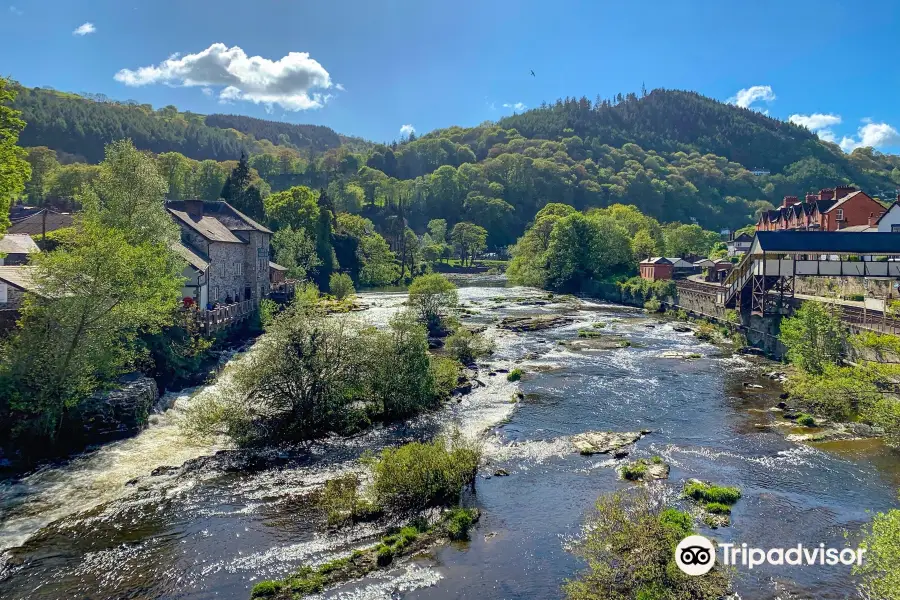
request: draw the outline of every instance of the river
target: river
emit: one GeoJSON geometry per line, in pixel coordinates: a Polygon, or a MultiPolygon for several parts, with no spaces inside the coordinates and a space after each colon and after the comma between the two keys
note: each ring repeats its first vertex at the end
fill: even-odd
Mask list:
{"type": "MultiPolygon", "coordinates": [[[[301,450],[272,450],[261,460],[182,438],[176,425],[183,406],[227,381],[168,397],[172,408],[154,417],[149,428],[134,438],[114,443],[0,486],[0,597],[7,599],[246,599],[256,580],[284,576],[302,564],[315,565],[371,543],[380,534],[379,525],[361,525],[332,536],[314,530],[306,517],[302,495],[340,472],[357,467],[362,452],[456,428],[484,438],[486,464],[479,477],[475,502],[484,514],[469,543],[441,546],[429,554],[327,592],[322,597],[353,599],[408,598],[561,598],[561,584],[584,567],[583,563],[567,551],[599,494],[631,485],[618,479],[614,460],[605,456],[583,457],[573,452],[569,436],[588,430],[653,431],[637,443],[631,458],[660,455],[673,467],[667,485],[675,490],[691,476],[741,487],[744,496],[734,507],[731,527],[700,531],[721,541],[765,548],[820,544],[839,546],[876,512],[896,506],[900,471],[898,455],[871,441],[805,445],[787,442],[781,433],[757,426],[777,418],[766,410],[778,401],[779,388],[762,374],[773,366],[762,359],[735,357],[634,309],[587,300],[529,304],[520,299],[546,299],[544,291],[503,286],[502,280],[476,277],[460,280],[460,299],[475,314],[464,322],[486,325],[498,349],[481,367],[479,378],[485,385],[435,413],[348,439],[326,439],[301,450]],[[629,339],[631,347],[593,351],[574,350],[558,342],[575,338],[579,329],[597,321],[608,323],[604,331],[629,339]],[[565,313],[576,321],[548,331],[517,333],[496,329],[498,316],[565,313]],[[516,384],[489,370],[521,366],[529,374],[516,384]],[[703,358],[687,361],[661,358],[667,350],[698,352],[703,358]],[[526,395],[519,403],[509,401],[518,389],[526,395]],[[510,472],[508,477],[491,477],[498,467],[510,472]]],[[[737,590],[743,599],[857,597],[848,567],[764,567],[738,573],[737,590]]],[[[403,292],[361,294],[361,302],[370,307],[359,316],[381,326],[404,302],[403,292]]]]}

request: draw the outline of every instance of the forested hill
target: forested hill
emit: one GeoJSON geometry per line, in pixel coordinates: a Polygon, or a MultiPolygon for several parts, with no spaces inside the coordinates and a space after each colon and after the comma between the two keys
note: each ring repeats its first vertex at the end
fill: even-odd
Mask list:
{"type": "Polygon", "coordinates": [[[341,146],[345,139],[349,142],[361,142],[353,138],[342,138],[330,128],[321,126],[288,124],[231,115],[203,115],[179,111],[173,105],[155,110],[149,104],[123,103],[111,101],[101,96],[87,97],[47,89],[19,87],[14,106],[20,110],[27,125],[19,140],[21,146],[44,146],[73,156],[75,160],[97,163],[102,160],[105,144],[117,139],[131,138],[138,148],[158,153],[177,152],[196,160],[212,159],[219,161],[239,159],[242,152],[262,153],[277,145],[318,153],[341,146]]]}

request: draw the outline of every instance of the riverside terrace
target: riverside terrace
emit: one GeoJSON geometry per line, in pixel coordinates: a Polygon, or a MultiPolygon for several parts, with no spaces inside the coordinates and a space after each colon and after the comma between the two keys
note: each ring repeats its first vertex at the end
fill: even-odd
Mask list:
{"type": "Polygon", "coordinates": [[[873,278],[900,280],[900,233],[782,231],[772,232],[759,231],[756,235],[749,251],[726,279],[717,295],[718,305],[742,308],[748,305],[752,315],[780,314],[786,310],[785,299],[793,299],[796,277],[821,276],[873,278]]]}

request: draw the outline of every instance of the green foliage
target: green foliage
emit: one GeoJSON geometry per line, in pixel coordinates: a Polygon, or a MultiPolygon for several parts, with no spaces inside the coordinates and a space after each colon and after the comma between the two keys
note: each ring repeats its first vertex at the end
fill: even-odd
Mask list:
{"type": "Polygon", "coordinates": [[[691,498],[706,503],[720,503],[728,505],[733,504],[739,500],[741,496],[740,490],[735,487],[729,487],[694,481],[685,484],[684,489],[684,495],[691,498]]]}
{"type": "Polygon", "coordinates": [[[453,358],[432,355],[431,359],[432,371],[434,374],[435,385],[439,395],[443,398],[449,397],[458,384],[458,380],[461,370],[460,362],[453,358]]]}
{"type": "Polygon", "coordinates": [[[287,190],[271,194],[264,201],[265,218],[272,228],[276,230],[287,227],[308,232],[314,232],[319,217],[318,194],[306,186],[294,186],[287,190]]]}
{"type": "Polygon", "coordinates": [[[597,501],[595,514],[587,521],[585,537],[575,544],[575,553],[587,561],[589,568],[563,587],[569,600],[589,600],[604,598],[621,600],[636,598],[675,600],[685,598],[700,600],[714,600],[724,596],[730,587],[727,574],[718,566],[703,577],[692,577],[684,574],[674,563],[675,547],[684,537],[693,533],[692,521],[689,515],[665,506],[650,490],[640,487],[632,490],[601,496],[597,501]]]}
{"type": "Polygon", "coordinates": [[[290,225],[275,232],[272,239],[271,245],[275,255],[275,262],[286,268],[288,277],[302,281],[310,277],[321,263],[316,253],[315,242],[306,230],[302,229],[294,230],[290,225]]]}
{"type": "Polygon", "coordinates": [[[730,506],[724,503],[720,502],[707,502],[704,506],[705,510],[713,514],[727,515],[731,514],[731,510],[730,506]]]}
{"type": "Polygon", "coordinates": [[[255,584],[251,591],[251,598],[268,598],[274,596],[279,593],[282,588],[282,582],[267,580],[255,584]]]}
{"type": "Polygon", "coordinates": [[[27,123],[20,118],[21,112],[8,105],[16,99],[17,91],[8,79],[0,78],[0,233],[4,232],[9,224],[9,208],[11,199],[19,194],[24,188],[32,173],[31,164],[25,160],[27,155],[24,149],[16,145],[21,132],[27,123]]]}
{"type": "Polygon", "coordinates": [[[623,282],[617,284],[623,295],[623,301],[641,305],[654,298],[661,301],[666,300],[674,296],[676,292],[674,282],[669,280],[661,280],[653,281],[637,277],[633,277],[623,282]]]}
{"type": "Polygon", "coordinates": [[[801,372],[791,377],[786,384],[786,389],[801,407],[816,414],[840,421],[852,419],[859,409],[873,406],[881,401],[881,395],[869,372],[854,367],[839,367],[835,365],[825,364],[820,374],[801,372]]]}
{"type": "Polygon", "coordinates": [[[780,339],[787,348],[787,358],[805,371],[812,374],[821,374],[827,366],[838,363],[844,345],[847,340],[847,335],[834,305],[826,306],[818,302],[805,302],[793,317],[782,320],[780,328],[780,339]]]}
{"type": "Polygon", "coordinates": [[[446,330],[445,320],[450,310],[454,309],[458,304],[458,296],[455,285],[442,275],[438,274],[428,274],[415,278],[409,288],[409,303],[431,334],[437,334],[446,330]]]}
{"type": "Polygon", "coordinates": [[[806,427],[815,427],[816,423],[815,419],[811,415],[805,414],[801,414],[796,420],[797,424],[806,427]]]}
{"type": "Polygon", "coordinates": [[[331,294],[340,301],[355,293],[352,280],[349,275],[342,273],[333,273],[330,278],[329,283],[329,289],[331,294]]]}
{"type": "Polygon", "coordinates": [[[634,463],[623,465],[621,472],[623,478],[627,480],[635,481],[643,479],[647,472],[648,467],[644,462],[640,461],[634,463]]]}
{"type": "Polygon", "coordinates": [[[240,160],[226,180],[221,193],[221,198],[238,210],[248,216],[259,221],[265,220],[266,210],[263,200],[263,195],[259,185],[253,182],[252,176],[246,154],[242,153],[240,160]]]}
{"type": "Polygon", "coordinates": [[[359,476],[353,472],[327,481],[320,496],[320,504],[326,516],[328,525],[333,527],[351,524],[371,515],[375,510],[371,503],[360,494],[360,483],[359,476]]]}
{"type": "Polygon", "coordinates": [[[460,222],[455,225],[450,235],[450,238],[457,253],[464,266],[467,260],[470,267],[474,259],[481,252],[486,248],[486,242],[488,233],[485,228],[472,223],[460,222]]]}
{"type": "Polygon", "coordinates": [[[480,333],[475,333],[464,327],[459,327],[452,335],[447,338],[444,346],[448,354],[464,365],[468,365],[473,363],[479,358],[491,354],[494,348],[492,342],[480,333]]]}
{"type": "Polygon", "coordinates": [[[515,382],[520,380],[523,374],[522,370],[518,368],[515,368],[507,374],[507,380],[511,382],[515,382]]]}
{"type": "Polygon", "coordinates": [[[868,597],[895,600],[900,599],[900,510],[894,509],[883,513],[876,514],[871,523],[862,531],[864,538],[859,548],[866,548],[865,560],[862,565],[854,567],[854,573],[862,578],[861,587],[868,597]]]}
{"type": "Polygon", "coordinates": [[[474,522],[473,510],[464,508],[455,508],[445,513],[442,517],[441,524],[450,539],[456,541],[464,541],[469,539],[469,530],[474,522]]]}
{"type": "Polygon", "coordinates": [[[271,324],[278,312],[279,308],[278,304],[274,301],[265,297],[259,304],[259,313],[260,323],[264,328],[271,324]]]}
{"type": "Polygon", "coordinates": [[[405,417],[436,405],[447,393],[438,385],[424,330],[411,315],[401,314],[393,318],[387,331],[376,330],[345,314],[328,316],[316,299],[300,296],[269,325],[266,343],[231,367],[231,385],[216,394],[205,395],[190,406],[183,424],[189,434],[204,436],[225,434],[239,444],[267,443],[276,440],[311,440],[330,431],[356,431],[374,418],[389,420],[405,417]]]}
{"type": "Polygon", "coordinates": [[[439,438],[429,443],[413,442],[395,449],[385,449],[374,460],[372,468],[372,492],[376,503],[389,510],[399,512],[415,510],[431,506],[449,506],[458,502],[463,487],[473,482],[481,455],[481,449],[476,445],[466,441],[457,435],[451,439],[439,438]]]}
{"type": "Polygon", "coordinates": [[[644,307],[648,312],[655,313],[660,311],[662,305],[658,298],[653,297],[648,300],[644,303],[644,307]]]}

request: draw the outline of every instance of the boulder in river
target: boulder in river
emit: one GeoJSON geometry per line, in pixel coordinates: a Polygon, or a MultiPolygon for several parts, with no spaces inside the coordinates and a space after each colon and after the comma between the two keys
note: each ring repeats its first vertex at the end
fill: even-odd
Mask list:
{"type": "Polygon", "coordinates": [[[537,331],[554,328],[569,324],[574,320],[571,317],[548,315],[544,316],[539,316],[507,317],[501,320],[499,327],[507,330],[519,332],[537,331]]]}
{"type": "Polygon", "coordinates": [[[574,436],[571,439],[574,446],[582,455],[605,454],[629,445],[639,440],[643,435],[639,432],[585,432],[574,436]]]}
{"type": "Polygon", "coordinates": [[[673,331],[680,333],[688,333],[692,331],[693,331],[691,327],[684,325],[677,325],[677,324],[673,326],[673,331]]]}

